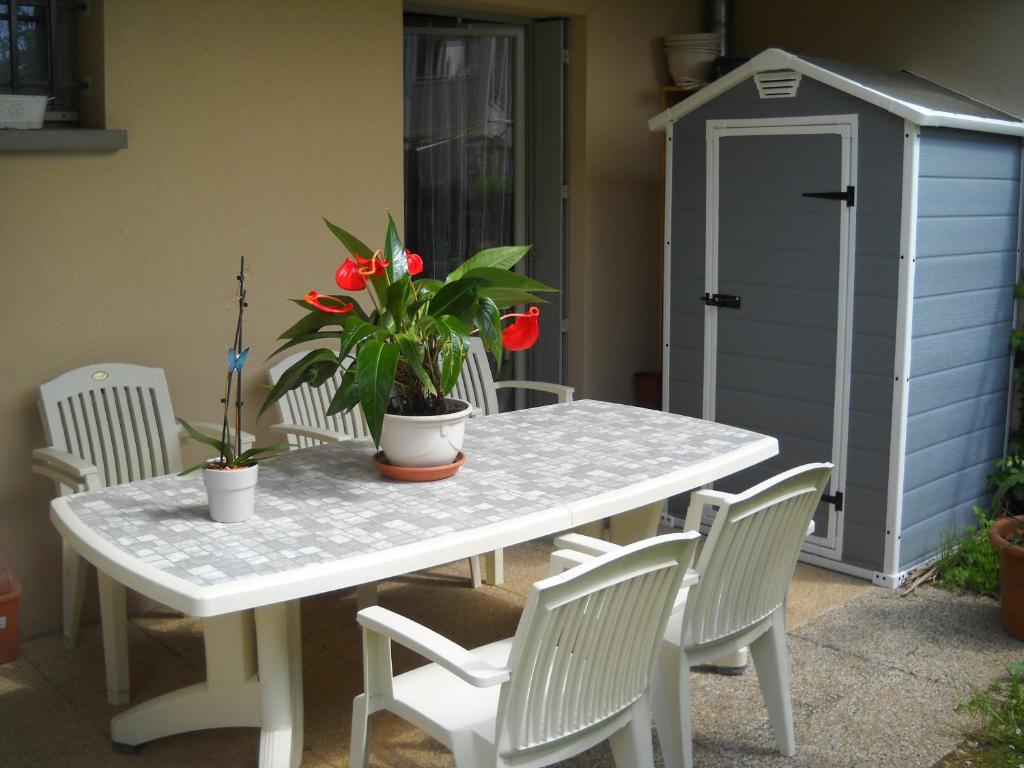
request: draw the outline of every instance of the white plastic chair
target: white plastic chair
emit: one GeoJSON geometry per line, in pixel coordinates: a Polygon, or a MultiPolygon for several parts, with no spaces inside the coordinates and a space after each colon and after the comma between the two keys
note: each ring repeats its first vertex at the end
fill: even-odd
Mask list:
{"type": "Polygon", "coordinates": [[[427,732],[453,751],[456,768],[538,768],[569,758],[608,738],[618,766],[653,766],[648,690],[654,659],[677,591],[695,550],[697,533],[671,534],[631,545],[533,585],[515,636],[470,651],[417,623],[378,606],[363,610],[356,616],[363,629],[365,692],[354,699],[350,765],[359,768],[368,766],[369,715],[387,709],[427,732]],[[392,675],[391,642],[395,640],[434,662],[398,676],[392,675]]]}
{"type": "MultiPolygon", "coordinates": [[[[700,578],[698,585],[682,591],[665,632],[652,692],[655,718],[666,766],[692,767],[691,695],[689,669],[715,660],[749,646],[775,735],[778,751],[787,756],[795,755],[795,745],[786,640],[785,599],[803,540],[813,526],[812,517],[829,480],[832,464],[810,464],[787,471],[738,495],[706,490],[692,492],[684,529],[698,531],[705,505],[718,508],[695,570],[700,578]]],[[[576,554],[559,553],[562,568],[615,548],[613,544],[572,534],[556,539],[556,545],[577,550],[576,554]]]]}
{"type": "Polygon", "coordinates": [[[534,381],[518,380],[494,381],[488,356],[482,340],[474,335],[470,340],[469,353],[452,394],[470,403],[473,407],[473,416],[484,416],[497,414],[499,410],[496,390],[508,388],[546,392],[555,395],[558,403],[572,402],[574,389],[565,385],[534,381]]]}
{"type": "MultiPolygon", "coordinates": [[[[369,437],[370,433],[361,409],[358,404],[345,414],[324,415],[341,382],[341,373],[337,373],[318,387],[303,384],[287,393],[276,402],[281,421],[269,427],[272,431],[286,435],[289,444],[294,448],[303,448],[326,443],[369,437]]],[[[285,371],[301,359],[307,352],[301,351],[289,356],[267,370],[271,385],[277,383],[285,371]]],[[[474,589],[483,584],[482,566],[479,555],[468,558],[474,589]]],[[[376,591],[374,585],[364,585],[357,590],[360,606],[376,603],[376,591]]],[[[488,579],[491,584],[501,583],[488,579]]]]}
{"type": "MultiPolygon", "coordinates": [[[[48,447],[33,450],[32,471],[54,480],[58,495],[65,495],[182,471],[181,442],[188,436],[175,420],[164,370],[120,363],[101,363],[77,368],[40,385],[38,401],[48,447]]],[[[123,626],[126,609],[125,588],[102,573],[98,576],[105,647],[118,658],[124,677],[112,687],[124,689],[113,697],[127,699],[126,637],[114,628],[123,626]]],[[[70,545],[63,544],[63,632],[65,647],[72,648],[77,642],[88,564],[70,545]]],[[[219,437],[221,424],[191,422],[199,431],[219,437]]],[[[243,432],[243,446],[251,447],[253,437],[243,432]]]]}

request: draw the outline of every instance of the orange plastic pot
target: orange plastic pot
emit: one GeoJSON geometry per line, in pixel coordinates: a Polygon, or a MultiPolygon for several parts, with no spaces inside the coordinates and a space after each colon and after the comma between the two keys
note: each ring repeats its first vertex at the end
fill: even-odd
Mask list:
{"type": "Polygon", "coordinates": [[[1024,640],[1024,546],[1010,543],[1014,538],[1020,536],[1024,530],[1024,520],[1018,517],[1008,517],[994,521],[989,531],[990,541],[999,553],[1000,561],[1000,584],[1002,611],[1002,626],[1007,633],[1016,638],[1024,640]]]}
{"type": "Polygon", "coordinates": [[[22,586],[13,577],[1,561],[0,563],[0,664],[14,660],[18,655],[19,615],[19,604],[22,592],[22,586]]]}

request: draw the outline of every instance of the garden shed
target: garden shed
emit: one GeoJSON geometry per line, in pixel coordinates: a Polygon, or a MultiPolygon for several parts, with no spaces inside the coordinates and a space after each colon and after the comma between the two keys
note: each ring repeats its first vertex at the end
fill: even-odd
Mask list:
{"type": "Polygon", "coordinates": [[[780,438],[780,456],[715,486],[732,491],[799,463],[829,459],[836,465],[831,488],[817,511],[815,533],[806,543],[802,559],[893,587],[938,551],[943,532],[973,522],[972,507],[987,503],[986,477],[1004,451],[1010,406],[1011,364],[1008,341],[1015,321],[1014,287],[1019,273],[1021,205],[1021,120],[907,72],[891,73],[769,49],[650,121],[651,129],[666,131],[665,259],[663,405],[667,410],[749,428],[780,438]]]}

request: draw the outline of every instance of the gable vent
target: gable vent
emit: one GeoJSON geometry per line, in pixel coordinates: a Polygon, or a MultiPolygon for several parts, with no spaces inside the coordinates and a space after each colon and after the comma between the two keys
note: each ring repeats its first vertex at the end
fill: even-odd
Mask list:
{"type": "Polygon", "coordinates": [[[789,70],[755,73],[754,79],[760,98],[764,99],[779,98],[795,98],[802,74],[789,70]]]}

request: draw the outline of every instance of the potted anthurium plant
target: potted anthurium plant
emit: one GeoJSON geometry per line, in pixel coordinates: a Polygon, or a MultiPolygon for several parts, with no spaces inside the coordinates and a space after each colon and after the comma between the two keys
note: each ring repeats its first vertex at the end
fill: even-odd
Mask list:
{"type": "Polygon", "coordinates": [[[223,418],[220,439],[205,435],[180,418],[179,422],[193,439],[218,451],[217,457],[202,462],[183,471],[182,476],[201,468],[207,492],[210,516],[215,522],[229,523],[240,522],[252,516],[255,509],[255,492],[258,476],[258,460],[289,449],[288,443],[243,449],[241,423],[242,402],[241,395],[242,371],[250,349],[242,347],[242,322],[246,296],[245,287],[245,261],[243,256],[238,277],[238,313],[233,346],[228,350],[228,363],[223,402],[223,418]],[[229,428],[229,410],[234,392],[234,433],[229,428]]]}
{"type": "Polygon", "coordinates": [[[423,272],[423,257],[404,248],[390,213],[383,248],[375,251],[347,231],[326,220],[327,227],[350,253],[337,269],[334,280],[344,293],[323,295],[314,290],[294,302],[306,310],[302,318],[279,337],[285,342],[275,353],[311,341],[332,345],[310,350],[281,376],[264,401],[261,413],[289,391],[305,384],[318,387],[341,370],[341,383],[326,412],[330,415],[361,407],[375,445],[382,448],[385,463],[402,467],[442,467],[455,461],[461,449],[462,423],[471,411],[468,403],[448,396],[455,385],[466,357],[471,334],[478,334],[500,365],[503,349],[513,351],[531,347],[539,335],[539,309],[534,305],[525,313],[506,312],[513,306],[543,301],[535,293],[556,290],[511,270],[529,250],[529,245],[483,249],[452,271],[444,280],[415,277],[423,272]],[[365,291],[372,309],[367,313],[351,294],[365,291]],[[502,321],[514,320],[503,329],[502,321]]]}

